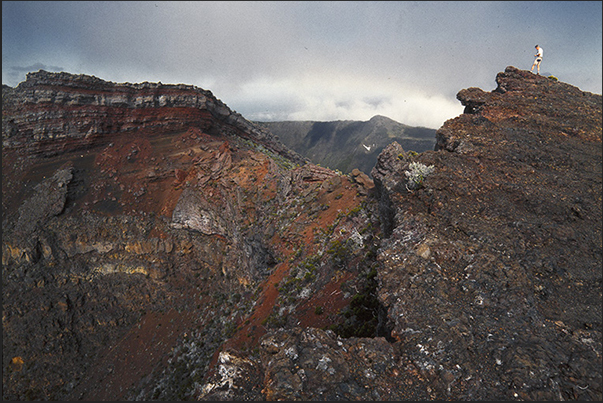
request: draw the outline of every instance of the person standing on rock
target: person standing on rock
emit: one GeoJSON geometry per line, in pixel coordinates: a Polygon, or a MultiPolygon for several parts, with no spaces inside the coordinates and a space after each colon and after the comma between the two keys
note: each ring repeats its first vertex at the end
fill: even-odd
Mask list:
{"type": "Polygon", "coordinates": [[[535,66],[537,67],[537,72],[538,76],[540,73],[540,64],[542,60],[543,56],[543,49],[537,45],[535,47],[537,51],[538,52],[534,55],[536,59],[535,60],[531,68],[531,71],[532,73],[535,66]]]}

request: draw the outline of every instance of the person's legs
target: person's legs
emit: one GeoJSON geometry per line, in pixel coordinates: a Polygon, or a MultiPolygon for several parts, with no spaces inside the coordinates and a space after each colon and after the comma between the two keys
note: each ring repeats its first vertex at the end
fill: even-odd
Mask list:
{"type": "Polygon", "coordinates": [[[540,72],[540,67],[541,59],[537,59],[537,73],[539,76],[540,72]]]}

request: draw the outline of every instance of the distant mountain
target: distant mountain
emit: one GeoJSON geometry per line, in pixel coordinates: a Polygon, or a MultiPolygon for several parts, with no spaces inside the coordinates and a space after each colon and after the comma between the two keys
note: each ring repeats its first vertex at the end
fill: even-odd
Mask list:
{"type": "Polygon", "coordinates": [[[414,151],[419,153],[429,150],[433,150],[436,142],[436,130],[423,127],[414,127],[403,124],[386,117],[377,115],[367,121],[328,121],[324,122],[308,121],[254,122],[263,126],[275,135],[288,147],[317,164],[349,174],[355,167],[368,175],[377,162],[377,157],[385,147],[394,141],[398,142],[406,151],[414,151]]]}

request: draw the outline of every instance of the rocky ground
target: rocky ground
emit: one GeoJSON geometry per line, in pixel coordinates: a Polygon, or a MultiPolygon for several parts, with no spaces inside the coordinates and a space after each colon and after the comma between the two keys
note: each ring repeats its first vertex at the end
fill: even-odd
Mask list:
{"type": "Polygon", "coordinates": [[[387,308],[400,349],[429,376],[438,397],[461,399],[532,400],[601,399],[601,96],[587,93],[563,83],[510,67],[497,76],[498,88],[489,94],[475,87],[460,91],[457,97],[466,108],[464,114],[449,121],[438,132],[437,151],[422,154],[418,160],[435,168],[419,190],[406,190],[402,173],[406,164],[395,144],[383,154],[372,175],[386,197],[395,221],[391,234],[381,245],[379,256],[385,267],[380,273],[379,299],[387,308]]]}
{"type": "Polygon", "coordinates": [[[458,92],[466,113],[445,123],[437,132],[436,150],[413,155],[394,142],[382,152],[370,178],[357,170],[346,176],[315,165],[283,146],[271,133],[253,125],[206,91],[188,85],[117,84],[86,76],[37,72],[15,88],[3,87],[2,229],[3,341],[3,399],[14,400],[601,400],[601,252],[601,96],[584,92],[568,84],[510,67],[496,76],[497,89],[489,93],[473,87],[458,92]]]}

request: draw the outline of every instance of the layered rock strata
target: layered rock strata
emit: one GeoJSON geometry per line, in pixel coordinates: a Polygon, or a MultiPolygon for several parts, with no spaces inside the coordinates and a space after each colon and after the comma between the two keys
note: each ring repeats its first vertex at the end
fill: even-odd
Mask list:
{"type": "Polygon", "coordinates": [[[343,322],[336,312],[350,303],[352,288],[363,288],[362,264],[373,230],[360,235],[355,228],[371,226],[361,195],[369,192],[373,182],[340,175],[328,169],[305,163],[306,159],[283,147],[274,136],[233,112],[208,92],[191,86],[154,84],[113,84],[93,77],[37,72],[15,88],[3,87],[3,239],[3,376],[4,399],[85,399],[106,400],[144,398],[180,399],[197,395],[196,384],[204,378],[214,354],[228,339],[233,348],[252,350],[262,335],[280,323],[304,321],[307,326],[343,322]],[[183,377],[170,358],[194,346],[188,377],[183,377]],[[337,262],[328,251],[333,245],[346,245],[348,235],[353,231],[356,250],[337,262]],[[330,292],[341,287],[349,291],[330,292]],[[320,304],[320,314],[313,313],[320,304]]]}
{"type": "Polygon", "coordinates": [[[10,117],[3,121],[3,146],[12,148],[20,146],[34,147],[47,156],[54,148],[73,149],[74,143],[86,148],[98,140],[102,142],[112,135],[122,135],[133,132],[159,133],[184,131],[193,126],[210,134],[217,121],[222,125],[218,130],[227,130],[238,135],[252,139],[298,163],[304,159],[286,147],[268,131],[248,121],[214,96],[211,92],[191,85],[154,83],[146,82],[137,84],[108,82],[93,76],[81,75],[76,76],[66,73],[52,73],[41,70],[34,73],[28,73],[27,79],[15,89],[3,89],[8,94],[16,91],[18,101],[13,101],[14,97],[7,97],[3,105],[10,117]]]}

